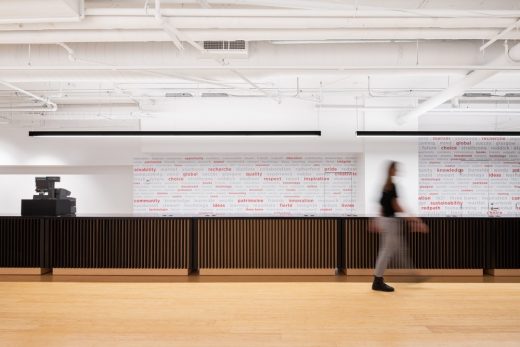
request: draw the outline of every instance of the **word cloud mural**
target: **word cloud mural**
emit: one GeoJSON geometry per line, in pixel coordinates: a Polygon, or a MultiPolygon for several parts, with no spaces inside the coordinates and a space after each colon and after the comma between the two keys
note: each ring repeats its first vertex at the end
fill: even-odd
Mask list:
{"type": "Polygon", "coordinates": [[[520,215],[520,139],[504,137],[431,137],[419,139],[419,208],[422,215],[457,216],[487,216],[491,217],[520,215]]]}
{"type": "Polygon", "coordinates": [[[205,216],[298,216],[347,215],[356,213],[357,160],[355,155],[345,154],[319,154],[182,154],[162,155],[134,158],[134,213],[143,214],[205,216]]]}

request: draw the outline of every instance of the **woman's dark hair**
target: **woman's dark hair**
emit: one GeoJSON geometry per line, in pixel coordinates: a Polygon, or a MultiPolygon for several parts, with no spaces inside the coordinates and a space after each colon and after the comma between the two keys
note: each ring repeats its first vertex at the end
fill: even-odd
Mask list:
{"type": "Polygon", "coordinates": [[[387,176],[387,177],[385,181],[384,189],[385,191],[390,190],[392,183],[392,172],[396,172],[395,171],[397,164],[397,162],[393,161],[390,161],[388,165],[387,176]]]}

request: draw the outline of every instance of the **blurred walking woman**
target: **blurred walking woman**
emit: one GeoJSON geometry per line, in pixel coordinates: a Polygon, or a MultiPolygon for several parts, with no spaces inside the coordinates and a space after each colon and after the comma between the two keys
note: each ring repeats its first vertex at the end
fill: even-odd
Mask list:
{"type": "MultiPolygon", "coordinates": [[[[400,222],[395,213],[402,213],[404,212],[398,201],[398,196],[393,179],[397,171],[398,162],[392,161],[389,165],[386,179],[380,201],[382,213],[382,217],[378,218],[376,231],[380,232],[380,248],[376,263],[374,274],[374,280],[372,285],[372,289],[378,291],[393,292],[394,288],[388,285],[384,282],[383,275],[391,259],[397,255],[403,248],[400,232],[400,222]]],[[[423,232],[427,232],[428,228],[419,218],[413,217],[407,217],[406,220],[412,224],[414,231],[423,232]]]]}

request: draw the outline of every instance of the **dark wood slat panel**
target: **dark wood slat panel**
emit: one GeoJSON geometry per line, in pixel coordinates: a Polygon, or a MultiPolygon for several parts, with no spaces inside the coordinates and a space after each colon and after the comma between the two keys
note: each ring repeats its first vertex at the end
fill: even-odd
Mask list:
{"type": "Polygon", "coordinates": [[[28,218],[2,217],[0,220],[0,268],[17,267],[43,268],[48,266],[47,262],[46,251],[48,251],[48,241],[45,237],[44,231],[41,227],[41,220],[37,218],[28,218]]]}
{"type": "Polygon", "coordinates": [[[520,219],[514,218],[508,218],[506,219],[497,219],[493,220],[493,224],[490,233],[494,236],[490,252],[493,260],[489,267],[493,269],[520,269],[520,219]]]}
{"type": "MultiPolygon", "coordinates": [[[[199,262],[198,268],[218,269],[312,269],[344,267],[348,268],[367,269],[373,268],[379,245],[378,235],[367,231],[369,219],[360,217],[344,219],[326,218],[230,218],[200,219],[131,217],[123,218],[46,218],[0,217],[0,267],[19,267],[108,268],[185,269],[199,262]]],[[[432,231],[428,234],[404,234],[404,240],[409,244],[410,254],[418,269],[520,269],[520,220],[516,218],[425,218],[432,231]]]]}
{"type": "MultiPolygon", "coordinates": [[[[484,218],[424,218],[431,231],[426,234],[409,232],[406,224],[402,219],[400,225],[402,232],[403,241],[408,245],[409,255],[415,267],[421,269],[480,269],[484,268],[486,256],[486,233],[492,220],[484,218]]],[[[346,268],[353,268],[368,269],[374,267],[379,247],[379,234],[368,232],[368,218],[353,218],[345,220],[345,242],[346,254],[345,263],[346,268]]],[[[404,262],[406,255],[401,253],[396,258],[389,266],[389,268],[405,267],[404,262]]]]}
{"type": "Polygon", "coordinates": [[[151,269],[189,269],[191,219],[139,218],[64,218],[48,220],[48,226],[52,241],[53,254],[52,261],[52,267],[59,268],[106,268],[151,269]]]}

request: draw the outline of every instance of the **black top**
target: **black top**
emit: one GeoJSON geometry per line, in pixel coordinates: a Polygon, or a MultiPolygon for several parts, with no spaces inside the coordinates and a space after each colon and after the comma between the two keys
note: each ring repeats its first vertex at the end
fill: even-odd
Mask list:
{"type": "Polygon", "coordinates": [[[398,197],[397,194],[395,185],[392,182],[390,190],[385,189],[382,194],[380,201],[383,211],[383,216],[386,217],[394,217],[396,212],[393,206],[392,201],[394,199],[398,197]]]}

